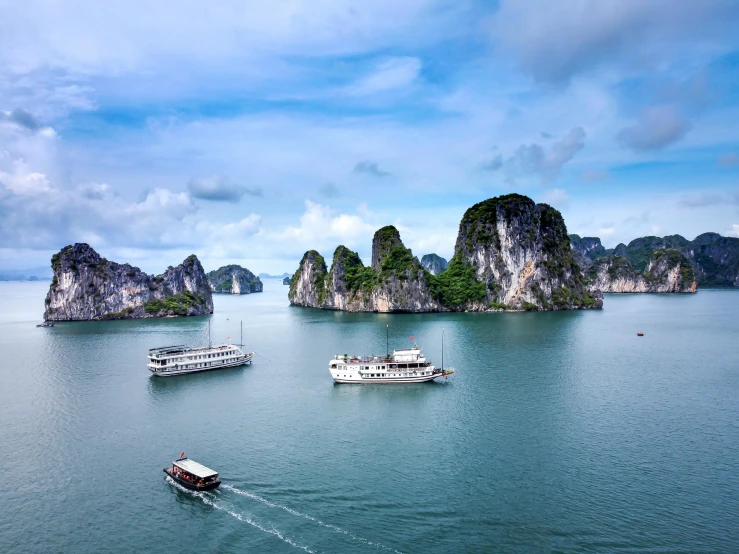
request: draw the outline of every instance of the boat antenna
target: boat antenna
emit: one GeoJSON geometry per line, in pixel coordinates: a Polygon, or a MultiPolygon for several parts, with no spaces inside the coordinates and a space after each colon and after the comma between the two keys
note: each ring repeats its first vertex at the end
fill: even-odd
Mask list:
{"type": "Polygon", "coordinates": [[[208,322],[208,329],[209,347],[213,346],[212,345],[211,340],[211,320],[209,317],[208,322]]]}
{"type": "Polygon", "coordinates": [[[389,324],[386,324],[386,358],[389,359],[389,324]]]}
{"type": "Polygon", "coordinates": [[[241,332],[240,335],[240,343],[242,343],[238,346],[242,347],[244,346],[243,341],[243,320],[241,320],[240,325],[241,332]]]}

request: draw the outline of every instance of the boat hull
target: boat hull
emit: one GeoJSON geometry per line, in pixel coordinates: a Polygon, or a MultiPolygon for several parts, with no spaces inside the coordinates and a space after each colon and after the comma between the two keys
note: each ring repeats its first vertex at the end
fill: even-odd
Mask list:
{"type": "Polygon", "coordinates": [[[192,483],[173,474],[170,468],[164,468],[164,472],[172,479],[177,483],[187,489],[197,491],[207,491],[212,490],[220,486],[220,480],[204,485],[199,485],[192,483]]]}
{"type": "Polygon", "coordinates": [[[382,378],[366,378],[354,379],[333,377],[335,384],[357,384],[361,385],[390,384],[408,384],[430,382],[442,376],[441,374],[414,377],[382,378]]]}
{"type": "Polygon", "coordinates": [[[197,368],[186,368],[174,370],[162,371],[154,371],[151,367],[149,368],[153,375],[157,377],[169,377],[194,373],[227,369],[251,364],[253,355],[248,355],[243,359],[230,363],[216,366],[197,368]]]}

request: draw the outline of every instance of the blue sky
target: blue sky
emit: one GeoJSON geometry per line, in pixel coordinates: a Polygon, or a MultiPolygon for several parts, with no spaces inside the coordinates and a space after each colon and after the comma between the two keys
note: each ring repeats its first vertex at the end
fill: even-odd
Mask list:
{"type": "Polygon", "coordinates": [[[109,259],[128,261],[154,273],[196,252],[207,269],[238,262],[257,272],[293,272],[304,250],[315,248],[327,256],[342,242],[368,259],[373,231],[393,223],[417,256],[432,252],[451,257],[460,217],[473,202],[515,191],[561,210],[571,233],[601,237],[607,247],[645,235],[681,234],[691,239],[706,230],[739,237],[739,3],[733,0],[618,0],[550,2],[539,0],[480,2],[461,0],[243,2],[40,1],[0,3],[0,269],[45,266],[53,252],[72,242],[86,241],[109,259]]]}

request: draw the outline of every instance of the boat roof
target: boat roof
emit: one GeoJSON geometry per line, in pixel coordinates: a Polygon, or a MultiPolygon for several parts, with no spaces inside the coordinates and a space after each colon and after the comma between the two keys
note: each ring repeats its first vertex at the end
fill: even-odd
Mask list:
{"type": "Polygon", "coordinates": [[[185,458],[173,462],[173,465],[183,470],[200,478],[206,478],[219,475],[216,471],[206,467],[199,463],[189,459],[185,458]]]}
{"type": "Polygon", "coordinates": [[[171,346],[166,346],[148,349],[150,353],[158,353],[170,351],[176,351],[188,348],[187,346],[183,345],[175,345],[171,346]]]}
{"type": "Polygon", "coordinates": [[[413,353],[420,352],[421,350],[418,346],[406,349],[394,349],[393,351],[394,355],[396,353],[413,353]]]}
{"type": "Polygon", "coordinates": [[[184,345],[168,346],[149,349],[149,356],[154,356],[160,354],[176,354],[186,352],[194,352],[213,351],[233,349],[237,348],[237,345],[233,344],[219,344],[200,347],[192,347],[184,345]]]}

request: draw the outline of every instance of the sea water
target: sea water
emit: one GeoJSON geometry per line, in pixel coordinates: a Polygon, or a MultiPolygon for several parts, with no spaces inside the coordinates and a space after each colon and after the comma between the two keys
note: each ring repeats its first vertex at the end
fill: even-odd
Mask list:
{"type": "Polygon", "coordinates": [[[739,540],[739,290],[702,290],[696,295],[607,295],[603,311],[493,314],[354,314],[290,307],[282,281],[267,280],[264,294],[214,296],[214,316],[131,321],[60,323],[53,328],[39,328],[47,283],[0,283],[0,551],[5,552],[530,552],[738,552],[739,540]],[[385,386],[333,385],[327,363],[336,354],[383,354],[388,324],[391,349],[409,347],[411,337],[440,366],[442,329],[445,337],[444,363],[458,370],[450,378],[427,384],[385,386]],[[256,350],[253,366],[161,379],[146,370],[148,348],[176,344],[206,344],[210,319],[213,342],[239,342],[241,321],[246,351],[256,350]],[[182,453],[220,472],[223,484],[215,492],[193,493],[169,482],[161,470],[182,453]]]}

